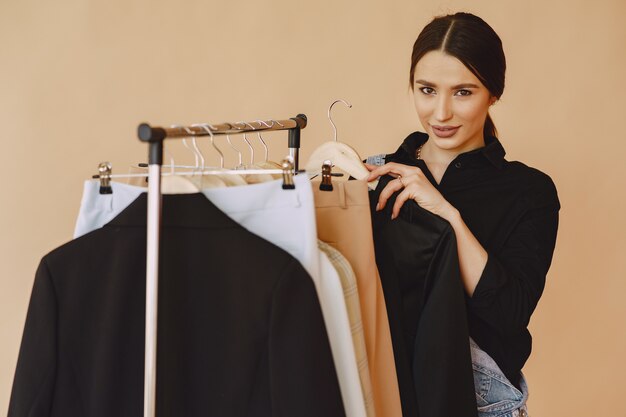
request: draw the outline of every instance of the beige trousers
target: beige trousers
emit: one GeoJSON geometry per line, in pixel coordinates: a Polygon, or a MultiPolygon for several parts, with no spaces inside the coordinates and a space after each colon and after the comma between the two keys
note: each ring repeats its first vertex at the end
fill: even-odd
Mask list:
{"type": "Polygon", "coordinates": [[[333,181],[334,191],[319,191],[319,182],[312,182],[315,203],[318,238],[334,247],[350,262],[356,276],[369,366],[373,391],[375,409],[377,417],[401,417],[402,413],[393,351],[384,296],[376,265],[367,185],[365,181],[333,181]]]}

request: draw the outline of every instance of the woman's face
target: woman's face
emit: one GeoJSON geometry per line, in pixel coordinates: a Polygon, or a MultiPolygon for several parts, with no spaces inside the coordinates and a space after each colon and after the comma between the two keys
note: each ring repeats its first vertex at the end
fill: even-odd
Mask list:
{"type": "Polygon", "coordinates": [[[457,153],[463,152],[484,146],[483,129],[490,105],[495,101],[488,90],[470,70],[457,58],[439,51],[431,51],[424,55],[416,65],[414,73],[414,101],[419,118],[430,139],[436,147],[457,153]]]}

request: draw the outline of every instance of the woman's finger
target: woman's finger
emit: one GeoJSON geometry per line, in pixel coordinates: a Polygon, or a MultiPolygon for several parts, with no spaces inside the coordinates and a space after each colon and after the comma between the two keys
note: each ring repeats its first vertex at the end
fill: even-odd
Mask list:
{"type": "Polygon", "coordinates": [[[370,171],[369,177],[367,178],[367,182],[368,182],[372,181],[385,174],[385,165],[381,166],[378,166],[374,168],[370,171]]]}
{"type": "Polygon", "coordinates": [[[378,167],[371,171],[367,181],[372,181],[376,179],[381,176],[388,174],[396,174],[393,176],[402,175],[401,171],[401,165],[393,162],[378,167]]]}
{"type": "Polygon", "coordinates": [[[375,165],[366,163],[364,163],[364,166],[369,170],[367,171],[372,171],[379,167],[379,165],[375,165]]]}
{"type": "Polygon", "coordinates": [[[397,197],[393,206],[392,211],[391,220],[395,219],[399,214],[399,212],[404,203],[408,200],[412,198],[411,195],[411,191],[409,191],[406,187],[397,197]]]}
{"type": "Polygon", "coordinates": [[[388,200],[393,194],[403,188],[403,186],[399,178],[394,180],[390,181],[380,193],[378,203],[377,201],[376,211],[380,211],[385,207],[388,200]]]}
{"type": "Polygon", "coordinates": [[[370,175],[367,180],[368,182],[378,178],[379,177],[388,174],[394,177],[400,176],[405,177],[416,174],[417,172],[421,171],[419,167],[415,167],[396,163],[392,162],[378,167],[370,172],[370,175]]]}

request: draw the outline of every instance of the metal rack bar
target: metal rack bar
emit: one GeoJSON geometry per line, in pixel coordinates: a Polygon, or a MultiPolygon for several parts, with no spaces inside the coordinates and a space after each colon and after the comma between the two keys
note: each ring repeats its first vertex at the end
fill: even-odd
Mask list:
{"type": "Polygon", "coordinates": [[[139,138],[143,141],[149,141],[160,138],[164,139],[169,138],[187,138],[191,136],[209,136],[210,134],[201,125],[207,126],[214,135],[231,134],[235,134],[247,132],[268,131],[295,129],[301,129],[306,127],[307,119],[305,115],[300,114],[296,117],[284,120],[275,120],[259,121],[211,124],[196,124],[189,126],[161,127],[153,127],[146,123],[141,124],[138,129],[139,138]]]}

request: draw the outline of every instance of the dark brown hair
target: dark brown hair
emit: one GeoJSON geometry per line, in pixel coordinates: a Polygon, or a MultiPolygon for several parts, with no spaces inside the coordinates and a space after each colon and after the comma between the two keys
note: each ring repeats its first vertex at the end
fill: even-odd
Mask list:
{"type": "MultiPolygon", "coordinates": [[[[492,95],[499,99],[504,91],[506,63],[501,40],[494,30],[482,19],[470,13],[460,12],[456,14],[436,17],[421,31],[413,47],[410,72],[410,88],[414,89],[414,70],[419,60],[427,53],[431,51],[441,51],[458,59],[482,82],[492,95]]],[[[483,132],[485,136],[497,136],[497,131],[491,117],[487,115],[483,132]]]]}

